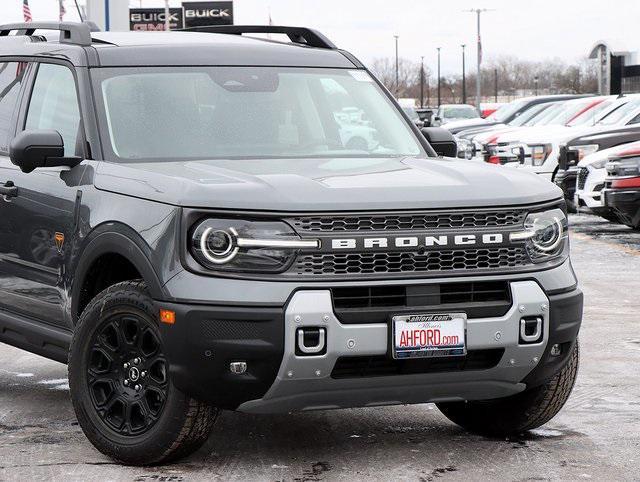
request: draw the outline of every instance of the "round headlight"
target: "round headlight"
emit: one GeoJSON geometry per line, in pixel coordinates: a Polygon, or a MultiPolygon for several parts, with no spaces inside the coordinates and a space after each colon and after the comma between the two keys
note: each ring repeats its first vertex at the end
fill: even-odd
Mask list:
{"type": "Polygon", "coordinates": [[[553,217],[551,218],[535,218],[531,227],[535,234],[532,236],[531,241],[537,250],[544,252],[551,252],[557,249],[563,238],[563,234],[564,230],[561,222],[558,217],[553,217]]]}
{"type": "Polygon", "coordinates": [[[532,261],[537,263],[547,261],[552,258],[560,256],[567,252],[565,248],[567,245],[566,241],[568,237],[568,222],[565,213],[560,209],[554,209],[546,211],[533,213],[528,214],[525,220],[523,232],[511,233],[510,238],[511,242],[524,241],[528,254],[532,261]]]}
{"type": "Polygon", "coordinates": [[[237,233],[234,228],[229,228],[229,231],[217,229],[209,227],[205,229],[200,238],[200,251],[205,258],[212,263],[217,264],[223,264],[228,262],[236,256],[239,249],[236,245],[235,240],[237,237],[237,233]]]}

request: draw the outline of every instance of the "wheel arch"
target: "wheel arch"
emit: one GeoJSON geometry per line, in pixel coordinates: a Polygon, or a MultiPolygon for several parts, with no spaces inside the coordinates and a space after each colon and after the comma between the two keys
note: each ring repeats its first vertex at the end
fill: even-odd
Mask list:
{"type": "Polygon", "coordinates": [[[100,262],[106,260],[125,260],[128,269],[113,279],[117,282],[138,277],[144,280],[151,296],[155,299],[161,298],[163,293],[162,284],[151,262],[151,248],[137,232],[128,226],[120,223],[106,223],[96,227],[87,237],[76,262],[72,265],[71,302],[71,320],[74,326],[82,310],[88,301],[83,295],[91,276],[95,271],[100,262]]]}

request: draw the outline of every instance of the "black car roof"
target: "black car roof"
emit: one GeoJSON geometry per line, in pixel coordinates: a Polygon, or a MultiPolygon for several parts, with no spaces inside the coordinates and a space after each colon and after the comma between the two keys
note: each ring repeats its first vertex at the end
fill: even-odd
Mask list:
{"type": "MultiPolygon", "coordinates": [[[[92,32],[84,45],[68,42],[57,35],[48,32],[44,35],[8,35],[0,37],[0,56],[30,56],[64,58],[77,66],[180,66],[188,65],[271,66],[346,68],[357,68],[360,64],[351,55],[336,48],[327,40],[328,44],[323,47],[302,44],[274,41],[267,38],[259,38],[223,33],[185,32],[92,32]]],[[[282,29],[291,27],[278,27],[282,29]]]]}

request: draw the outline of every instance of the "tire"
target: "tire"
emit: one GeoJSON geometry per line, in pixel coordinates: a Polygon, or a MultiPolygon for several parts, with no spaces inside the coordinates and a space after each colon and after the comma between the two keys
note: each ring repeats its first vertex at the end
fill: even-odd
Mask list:
{"type": "Polygon", "coordinates": [[[544,384],[527,390],[521,393],[501,399],[482,401],[452,402],[436,404],[442,413],[450,420],[468,431],[491,437],[502,437],[521,433],[541,426],[553,418],[560,410],[568,399],[574,385],[578,371],[579,359],[579,348],[577,340],[566,364],[557,374],[544,384]]]}
{"type": "Polygon", "coordinates": [[[217,410],[209,405],[191,398],[174,387],[168,376],[168,363],[163,354],[156,309],[143,281],[129,281],[116,284],[99,293],[87,306],[80,317],[72,338],[68,362],[70,393],[77,419],[84,433],[94,446],[105,455],[127,465],[151,465],[170,462],[186,456],[197,450],[207,440],[217,415],[217,410]]]}

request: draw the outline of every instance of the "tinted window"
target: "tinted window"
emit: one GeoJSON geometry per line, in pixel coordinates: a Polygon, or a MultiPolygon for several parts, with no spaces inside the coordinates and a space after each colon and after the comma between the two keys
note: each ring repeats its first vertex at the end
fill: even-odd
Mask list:
{"type": "Polygon", "coordinates": [[[0,63],[0,151],[8,151],[9,138],[12,131],[12,122],[18,99],[21,83],[27,64],[22,62],[10,62],[6,63],[0,63]]]}
{"type": "Polygon", "coordinates": [[[80,121],[80,117],[74,77],[70,69],[61,65],[41,64],[38,69],[37,75],[30,101],[25,129],[52,129],[58,131],[62,136],[65,148],[65,155],[70,156],[75,154],[78,133],[80,121]]]}

